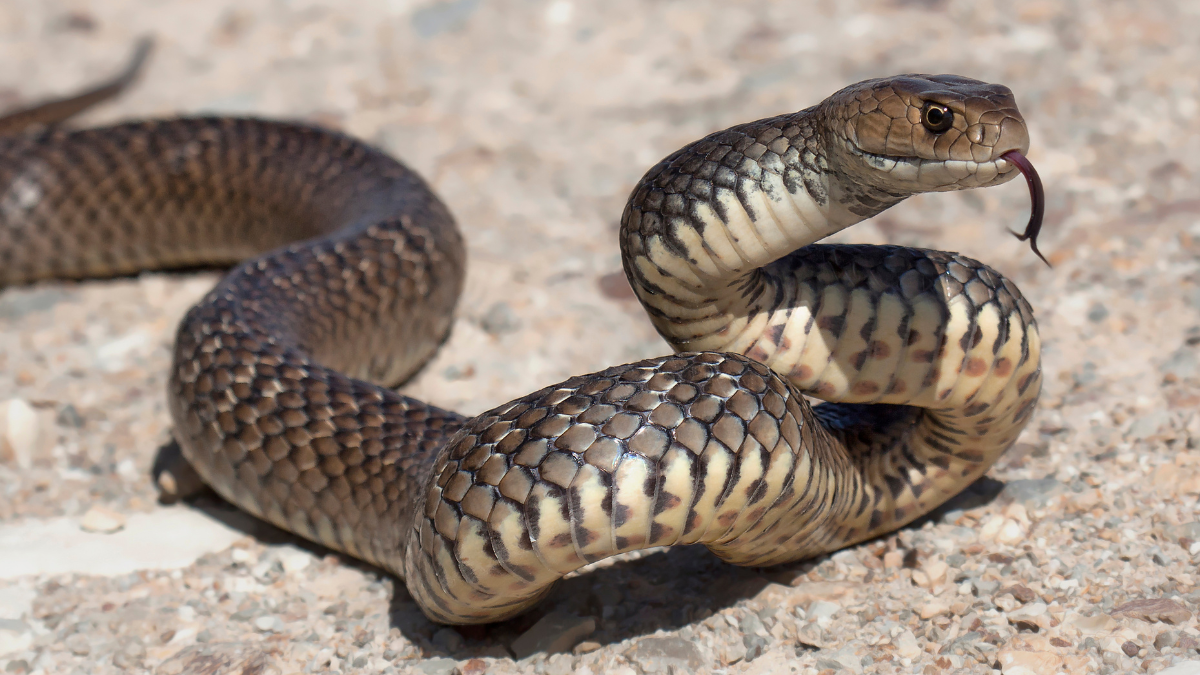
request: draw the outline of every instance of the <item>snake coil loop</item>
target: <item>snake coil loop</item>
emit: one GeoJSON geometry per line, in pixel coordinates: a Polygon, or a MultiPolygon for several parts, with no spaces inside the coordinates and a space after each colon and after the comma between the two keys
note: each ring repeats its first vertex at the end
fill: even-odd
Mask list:
{"type": "Polygon", "coordinates": [[[174,119],[71,132],[50,130],[0,137],[0,284],[99,276],[199,264],[235,264],[231,272],[188,313],[178,329],[168,401],[180,446],[206,482],[232,503],[274,524],[397,573],[430,618],[445,623],[489,623],[524,611],[566,573],[615,553],[651,546],[702,543],[733,564],[772,565],[836,550],[909,523],[978,478],[1015,439],[1029,419],[1040,388],[1039,338],[1030,307],[1012,282],[985,265],[953,253],[889,246],[820,245],[813,243],[917,193],[1001,184],[1022,170],[1029,137],[1008,89],[954,76],[909,75],[858,83],[806,110],[733,127],[689,144],[650,169],[633,191],[622,219],[620,244],[629,281],[659,332],[679,353],[572,378],[468,419],[381,387],[402,381],[433,353],[449,330],[466,269],[463,242],[448,210],[417,175],[360,141],[309,126],[249,119],[174,119]],[[805,394],[831,402],[812,408],[805,394]]]}

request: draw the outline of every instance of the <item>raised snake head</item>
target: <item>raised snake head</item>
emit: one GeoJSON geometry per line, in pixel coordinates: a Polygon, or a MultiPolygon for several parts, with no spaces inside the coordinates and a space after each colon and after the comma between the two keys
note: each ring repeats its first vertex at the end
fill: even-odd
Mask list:
{"type": "Polygon", "coordinates": [[[826,146],[831,169],[877,189],[900,196],[932,191],[947,191],[994,185],[1010,180],[1019,172],[1015,163],[1002,155],[1015,150],[1023,156],[1029,145],[1028,131],[1009,88],[954,75],[910,74],[860,82],[833,94],[818,106],[826,121],[826,146]]]}

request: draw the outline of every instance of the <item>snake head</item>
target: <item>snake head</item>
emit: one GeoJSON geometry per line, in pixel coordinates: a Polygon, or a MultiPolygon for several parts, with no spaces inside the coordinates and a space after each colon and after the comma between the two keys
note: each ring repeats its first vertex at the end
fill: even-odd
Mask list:
{"type": "Polygon", "coordinates": [[[1009,88],[953,75],[910,74],[862,82],[840,91],[822,103],[826,152],[832,169],[848,175],[851,179],[899,196],[934,191],[947,191],[994,185],[1005,182],[1018,174],[1018,167],[1002,155],[1015,150],[1024,156],[1029,146],[1028,131],[1009,88]]]}

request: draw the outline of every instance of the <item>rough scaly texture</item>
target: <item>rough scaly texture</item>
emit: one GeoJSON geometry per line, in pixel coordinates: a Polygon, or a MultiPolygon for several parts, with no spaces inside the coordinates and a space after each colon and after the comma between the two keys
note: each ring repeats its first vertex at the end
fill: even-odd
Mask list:
{"type": "Polygon", "coordinates": [[[683,353],[577,377],[467,420],[369,383],[395,384],[419,366],[445,335],[462,280],[463,246],[447,210],[411,171],[357,141],[309,127],[253,120],[207,119],[141,123],[74,133],[43,133],[0,140],[0,256],[6,284],[50,277],[84,277],[252,258],[236,267],[185,319],[180,328],[169,400],[181,446],[201,474],[224,497],[273,523],[399,573],[431,619],[475,624],[509,617],[535,603],[561,575],[613,553],[656,545],[702,542],[731,563],[765,565],[817,555],[898,527],[936,506],[984,472],[1026,424],[1040,386],[1038,338],[1030,310],[1013,284],[980,263],[949,253],[889,247],[810,247],[811,243],[916,193],[994,185],[1017,173],[1000,155],[1027,147],[1025,127],[1007,89],[952,76],[904,76],[856,84],[808,110],[719,132],[679,151],[651,170],[634,191],[623,219],[621,244],[632,285],[665,339],[683,353]],[[950,110],[953,126],[932,132],[922,115],[930,102],[950,110]],[[841,403],[811,408],[803,393],[841,403]]]}

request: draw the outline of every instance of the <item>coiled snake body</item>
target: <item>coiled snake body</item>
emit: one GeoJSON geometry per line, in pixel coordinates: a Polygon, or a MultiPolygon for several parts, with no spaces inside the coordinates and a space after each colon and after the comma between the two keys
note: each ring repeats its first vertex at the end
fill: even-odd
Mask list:
{"type": "Polygon", "coordinates": [[[0,137],[0,284],[126,274],[150,268],[239,263],[185,318],[179,328],[168,398],[181,448],[206,482],[233,504],[286,529],[397,573],[430,619],[448,623],[483,623],[513,616],[538,601],[563,574],[615,553],[652,546],[701,543],[736,565],[772,565],[832,551],[897,528],[940,504],[983,473],[1014,440],[1029,419],[1040,388],[1039,341],[1030,308],[1012,282],[978,262],[950,253],[889,246],[812,245],[820,239],[919,192],[989,186],[1013,178],[1029,137],[1008,89],[954,76],[907,76],[853,84],[813,108],[717,132],[676,152],[649,171],[635,187],[622,219],[621,244],[627,277],[655,325],[677,354],[574,377],[469,419],[380,387],[401,382],[429,357],[446,335],[463,280],[465,250],[450,213],[420,178],[391,158],[353,139],[304,125],[246,119],[175,119],[71,132],[44,130],[0,137]],[[811,408],[803,394],[835,402],[811,408]]]}

